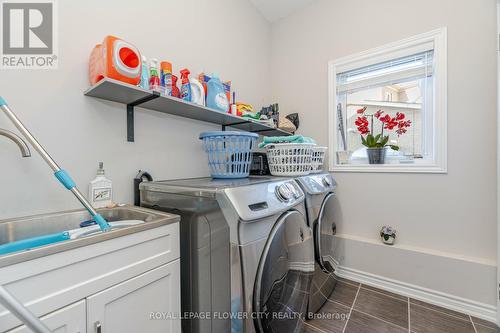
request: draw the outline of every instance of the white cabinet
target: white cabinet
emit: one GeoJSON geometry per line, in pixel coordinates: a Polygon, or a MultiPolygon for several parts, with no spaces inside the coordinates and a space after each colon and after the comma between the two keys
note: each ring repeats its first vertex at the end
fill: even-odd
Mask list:
{"type": "Polygon", "coordinates": [[[176,260],[121,283],[87,298],[87,327],[89,333],[135,333],[139,332],[156,333],[181,333],[180,316],[180,259],[176,260]]]}
{"type": "MultiPolygon", "coordinates": [[[[51,330],[57,333],[96,333],[95,322],[101,322],[101,333],[180,333],[180,253],[179,222],[170,224],[74,249],[0,268],[0,285],[4,286],[34,314],[44,320],[51,330]],[[175,320],[150,320],[150,313],[158,313],[166,319],[177,316],[175,320]]],[[[0,305],[0,333],[31,333],[20,320],[0,305]]]]}
{"type": "MultiPolygon", "coordinates": [[[[180,259],[171,262],[111,287],[80,301],[55,311],[40,318],[54,333],[135,333],[139,332],[156,333],[181,333],[181,325],[179,317],[181,311],[180,304],[180,259]]],[[[31,333],[31,330],[23,326],[5,332],[8,333],[31,333]]]]}
{"type": "MultiPolygon", "coordinates": [[[[86,310],[85,299],[76,303],[72,304],[40,318],[48,327],[54,333],[86,333],[86,310]]],[[[7,331],[7,333],[31,333],[32,331],[23,325],[23,326],[7,331]]]]}

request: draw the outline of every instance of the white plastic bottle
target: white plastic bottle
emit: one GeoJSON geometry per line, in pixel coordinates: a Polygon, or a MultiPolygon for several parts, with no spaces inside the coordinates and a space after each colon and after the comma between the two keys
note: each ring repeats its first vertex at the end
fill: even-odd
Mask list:
{"type": "Polygon", "coordinates": [[[96,178],[89,183],[89,199],[94,208],[101,208],[109,206],[112,204],[112,181],[105,177],[105,171],[103,168],[103,162],[99,162],[99,167],[96,178]]]}
{"type": "Polygon", "coordinates": [[[144,56],[142,56],[142,61],[141,80],[139,86],[144,89],[147,90],[149,90],[149,68],[147,62],[147,58],[144,56]]]}

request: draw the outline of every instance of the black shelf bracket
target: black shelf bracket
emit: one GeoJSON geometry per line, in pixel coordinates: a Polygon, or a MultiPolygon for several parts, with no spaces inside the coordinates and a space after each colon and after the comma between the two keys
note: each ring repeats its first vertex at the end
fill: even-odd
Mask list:
{"type": "Polygon", "coordinates": [[[240,122],[233,123],[227,124],[223,124],[222,127],[222,131],[226,131],[226,127],[232,127],[238,125],[245,124],[249,123],[246,121],[242,121],[240,122]]]}
{"type": "MultiPolygon", "coordinates": [[[[262,130],[257,130],[251,131],[254,133],[263,133],[265,132],[272,131],[275,129],[260,129],[262,130]]],[[[291,132],[290,135],[294,135],[295,132],[291,132]]]]}
{"type": "Polygon", "coordinates": [[[127,105],[126,110],[127,108],[127,141],[130,142],[134,142],[135,140],[134,129],[134,119],[135,107],[140,105],[151,100],[155,99],[161,95],[157,91],[153,91],[151,95],[144,97],[133,102],[128,104],[127,105]]]}

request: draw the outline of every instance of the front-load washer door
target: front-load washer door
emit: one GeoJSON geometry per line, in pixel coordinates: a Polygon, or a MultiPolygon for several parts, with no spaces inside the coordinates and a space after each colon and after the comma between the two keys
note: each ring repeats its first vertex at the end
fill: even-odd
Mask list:
{"type": "Polygon", "coordinates": [[[295,333],[302,332],[314,269],[314,243],[311,229],[306,224],[305,217],[297,211],[293,210],[283,214],[273,227],[265,246],[258,266],[253,295],[254,321],[257,332],[265,333],[272,332],[280,332],[295,333]]]}
{"type": "Polygon", "coordinates": [[[330,273],[334,273],[334,260],[333,256],[334,248],[334,238],[336,231],[336,227],[333,214],[334,212],[334,203],[335,193],[329,193],[325,198],[323,202],[317,219],[314,224],[315,252],[316,260],[320,267],[325,272],[330,273]]]}

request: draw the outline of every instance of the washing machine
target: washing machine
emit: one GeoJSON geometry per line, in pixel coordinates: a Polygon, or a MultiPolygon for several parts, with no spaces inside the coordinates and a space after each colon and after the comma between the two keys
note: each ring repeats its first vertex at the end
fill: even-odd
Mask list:
{"type": "Polygon", "coordinates": [[[334,273],[334,263],[335,241],[336,226],[334,220],[334,207],[336,182],[329,173],[321,173],[301,177],[296,179],[305,194],[305,202],[308,225],[313,231],[315,252],[315,270],[311,288],[308,310],[309,317],[320,309],[332,293],[336,285],[336,279],[334,273]]]}
{"type": "Polygon", "coordinates": [[[206,178],[145,182],[140,185],[141,206],[179,214],[181,218],[181,304],[183,314],[190,314],[182,319],[183,333],[280,333],[298,333],[302,331],[314,272],[314,245],[312,231],[307,225],[304,202],[305,194],[294,180],[269,177],[250,177],[236,180],[217,180],[206,178]]]}

